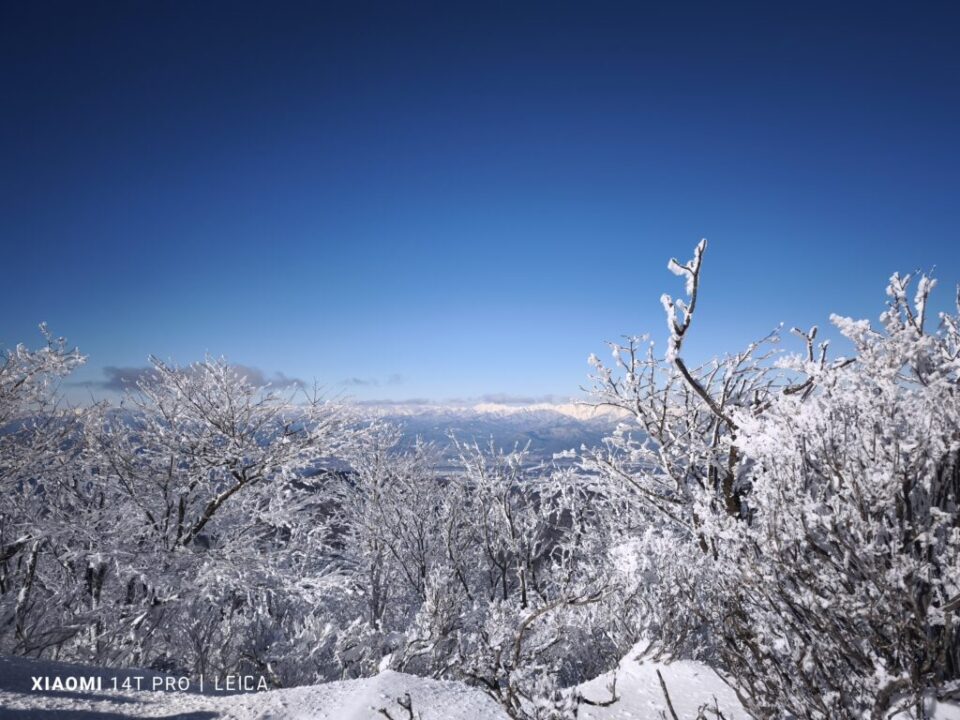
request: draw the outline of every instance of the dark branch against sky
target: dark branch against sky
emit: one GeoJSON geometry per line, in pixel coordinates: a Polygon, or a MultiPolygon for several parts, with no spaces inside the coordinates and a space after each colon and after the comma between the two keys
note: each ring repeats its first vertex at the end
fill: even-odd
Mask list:
{"type": "Polygon", "coordinates": [[[735,349],[778,324],[824,324],[830,311],[876,318],[889,274],[933,266],[947,287],[957,281],[960,147],[960,23],[955,5],[916,3],[476,3],[238,3],[4,2],[0,7],[0,234],[4,296],[0,343],[35,342],[41,319],[91,355],[80,381],[108,384],[118,371],[143,367],[150,353],[186,364],[211,352],[274,377],[316,379],[362,398],[574,394],[586,375],[585,355],[623,333],[665,332],[658,296],[681,289],[664,267],[670,255],[685,259],[701,236],[709,237],[701,303],[688,351],[703,355],[735,349]]]}

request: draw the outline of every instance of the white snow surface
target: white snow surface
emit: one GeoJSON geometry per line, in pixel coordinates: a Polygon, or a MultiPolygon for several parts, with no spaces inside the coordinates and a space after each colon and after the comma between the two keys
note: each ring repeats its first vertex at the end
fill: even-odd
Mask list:
{"type": "Polygon", "coordinates": [[[614,673],[617,679],[616,690],[621,699],[607,708],[582,706],[578,717],[586,720],[660,720],[662,710],[670,717],[657,674],[658,669],[663,677],[674,709],[681,720],[695,720],[701,706],[708,704],[713,707],[717,704],[727,720],[749,720],[749,715],[744,711],[733,690],[723,682],[709,666],[695,661],[656,662],[637,657],[639,645],[622,660],[616,670],[581,685],[582,695],[591,700],[605,700],[609,698],[608,686],[614,673]]]}
{"type": "MultiPolygon", "coordinates": [[[[0,657],[0,718],[13,720],[155,718],[161,717],[185,720],[375,720],[384,718],[377,710],[385,706],[396,719],[407,717],[395,700],[409,692],[415,710],[425,720],[509,720],[499,705],[481,691],[456,682],[432,680],[386,670],[374,677],[328,683],[319,685],[235,695],[168,692],[102,690],[89,692],[31,691],[31,676],[87,677],[95,674],[104,678],[104,689],[109,685],[109,678],[141,675],[150,678],[159,674],[142,670],[115,670],[20,658],[0,657]]],[[[622,699],[608,708],[584,707],[579,715],[587,720],[658,720],[666,706],[655,671],[661,670],[681,720],[693,720],[698,707],[717,698],[727,718],[741,720],[747,718],[731,690],[705,665],[694,662],[657,663],[637,661],[631,653],[617,667],[617,691],[622,699]]],[[[606,700],[610,673],[585,684],[582,689],[586,698],[606,700]]]]}
{"type": "MultiPolygon", "coordinates": [[[[394,718],[407,718],[395,699],[409,693],[415,711],[425,720],[509,720],[505,712],[480,690],[456,682],[432,680],[386,670],[374,677],[293,688],[235,695],[170,692],[107,690],[111,678],[142,676],[145,684],[161,674],[146,670],[119,670],[24,658],[0,657],[0,717],[4,720],[121,720],[127,718],[166,718],[170,720],[381,720],[380,708],[386,708],[394,718]],[[31,676],[54,678],[102,676],[104,691],[31,691],[31,676]]],[[[679,720],[695,720],[699,706],[716,704],[728,720],[750,720],[731,689],[705,664],[689,661],[662,663],[637,658],[638,646],[622,660],[617,669],[582,685],[583,696],[596,701],[609,698],[607,686],[616,672],[619,701],[608,707],[581,706],[580,717],[584,720],[659,720],[666,704],[656,671],[662,674],[679,720]]],[[[928,708],[936,720],[960,720],[960,707],[941,705],[928,708]]]]}
{"type": "Polygon", "coordinates": [[[159,673],[143,670],[117,670],[3,656],[0,660],[0,717],[4,720],[49,720],[67,718],[78,720],[136,718],[164,718],[182,720],[375,720],[384,718],[377,710],[385,706],[395,718],[406,718],[406,713],[395,703],[397,698],[409,692],[416,712],[422,713],[424,720],[503,720],[507,717],[495,702],[481,692],[458,683],[416,677],[387,670],[374,677],[286,689],[232,695],[150,691],[115,691],[106,689],[113,677],[156,677],[159,673]],[[31,691],[31,676],[60,677],[102,676],[104,690],[87,692],[31,691]]]}

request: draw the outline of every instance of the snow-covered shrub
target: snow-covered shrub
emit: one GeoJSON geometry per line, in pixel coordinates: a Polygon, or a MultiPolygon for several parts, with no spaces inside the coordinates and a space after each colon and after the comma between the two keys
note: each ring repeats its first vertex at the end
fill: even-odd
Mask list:
{"type": "MultiPolygon", "coordinates": [[[[268,675],[321,597],[327,563],[322,553],[328,532],[324,503],[331,474],[318,471],[317,462],[344,454],[358,435],[345,409],[314,397],[293,399],[253,385],[224,360],[208,360],[180,369],[155,360],[153,371],[126,400],[124,411],[105,412],[88,429],[88,472],[110,490],[118,532],[105,535],[115,539],[112,548],[113,632],[129,637],[126,661],[144,662],[157,653],[178,657],[188,671],[257,671],[268,675]],[[201,617],[209,654],[204,654],[189,626],[201,617]]],[[[123,647],[118,637],[112,647],[123,647]]]]}
{"type": "Polygon", "coordinates": [[[91,556],[92,566],[85,562],[82,552],[66,556],[75,540],[96,529],[96,522],[91,523],[90,504],[76,483],[73,468],[82,445],[80,441],[85,411],[64,407],[58,392],[60,381],[85,361],[84,357],[41,327],[46,344],[35,351],[22,345],[0,355],[0,647],[9,652],[36,653],[78,635],[83,627],[71,622],[49,624],[49,618],[62,618],[64,601],[83,608],[94,599],[99,576],[97,560],[91,556]],[[52,556],[61,556],[62,562],[48,562],[52,556]]]}
{"type": "Polygon", "coordinates": [[[340,531],[329,551],[353,592],[366,605],[363,618],[374,630],[394,629],[407,624],[425,598],[427,576],[442,554],[438,533],[443,483],[435,471],[436,453],[431,446],[419,442],[406,451],[397,448],[401,436],[398,428],[379,423],[345,456],[351,470],[344,475],[336,495],[336,517],[340,531]]]}
{"type": "Polygon", "coordinates": [[[531,467],[525,450],[506,451],[459,443],[460,465],[452,474],[440,475],[433,449],[418,443],[408,450],[399,450],[397,429],[379,427],[355,448],[338,502],[338,541],[331,551],[351,600],[343,606],[354,615],[341,621],[336,654],[342,675],[371,674],[384,667],[440,678],[458,678],[480,686],[517,718],[533,717],[536,701],[571,695],[560,690],[607,670],[625,649],[610,637],[614,625],[609,612],[619,594],[613,591],[613,568],[608,556],[609,516],[574,473],[531,467]]]}
{"type": "Polygon", "coordinates": [[[691,263],[670,262],[670,269],[686,279],[687,301],[663,297],[671,336],[663,361],[638,337],[613,346],[613,368],[595,358],[597,399],[628,411],[634,420],[585,457],[585,470],[600,474],[632,499],[636,513],[647,525],[641,563],[650,582],[641,601],[661,652],[703,656],[715,663],[757,718],[882,718],[904,708],[923,718],[923,697],[954,692],[960,678],[960,649],[954,620],[960,601],[960,425],[960,338],[957,315],[944,314],[932,333],[925,317],[933,281],[920,277],[912,303],[907,297],[909,279],[894,275],[887,290],[891,300],[879,327],[835,316],[832,321],[856,349],[854,357],[828,361],[826,344],[815,345],[816,329],[797,333],[806,343],[805,353],[774,360],[775,334],[737,354],[691,370],[680,355],[696,307],[705,242],[700,244],[691,263]]]}
{"type": "Polygon", "coordinates": [[[608,518],[586,484],[571,471],[554,470],[537,473],[527,467],[525,451],[505,452],[473,446],[460,446],[464,472],[458,497],[469,498],[468,509],[461,514],[473,541],[467,545],[471,559],[454,558],[449,585],[457,589],[456,578],[464,578],[454,675],[477,685],[499,702],[512,718],[572,717],[579,699],[563,689],[609,669],[619,657],[618,646],[603,634],[612,627],[609,597],[615,594],[614,573],[607,550],[610,543],[608,518]]]}
{"type": "MultiPolygon", "coordinates": [[[[181,369],[158,362],[118,408],[101,405],[86,410],[81,422],[69,423],[47,407],[24,417],[16,432],[4,436],[10,453],[0,532],[7,536],[17,524],[19,541],[4,544],[1,608],[13,619],[2,626],[4,650],[20,653],[54,653],[62,657],[123,665],[143,665],[189,673],[257,672],[280,684],[315,680],[317,672],[307,664],[289,662],[295,654],[311,657],[324,638],[313,631],[328,594],[329,560],[324,552],[329,534],[328,491],[331,473],[319,471],[316,463],[343,455],[363,432],[342,407],[314,398],[294,399],[251,384],[245,376],[223,360],[209,360],[181,369]],[[35,463],[28,456],[41,437],[40,427],[59,429],[42,440],[47,452],[35,463]],[[70,443],[62,441],[62,428],[71,428],[70,443]]],[[[8,368],[25,367],[20,385],[42,400],[40,373],[61,372],[79,360],[55,345],[37,359],[21,348],[9,356],[8,368]]]]}
{"type": "MultiPolygon", "coordinates": [[[[786,367],[807,377],[813,392],[776,395],[762,412],[740,409],[734,417],[740,427],[734,444],[750,462],[752,520],[746,540],[763,550],[770,560],[751,568],[743,561],[738,568],[752,587],[778,589],[763,595],[743,597],[748,616],[758,618],[753,641],[774,663],[797,667],[795,680],[822,691],[804,699],[808,711],[836,717],[868,707],[879,716],[894,698],[912,699],[919,715],[923,693],[943,691],[960,676],[960,647],[953,617],[960,600],[960,427],[958,339],[955,317],[946,316],[938,331],[925,333],[923,314],[932,282],[921,277],[913,306],[904,298],[908,280],[893,276],[888,292],[892,299],[879,330],[836,316],[834,322],[856,348],[856,361],[808,366],[809,359],[789,358],[786,367]]],[[[767,708],[782,704],[780,683],[756,677],[751,693],[767,708]]]]}

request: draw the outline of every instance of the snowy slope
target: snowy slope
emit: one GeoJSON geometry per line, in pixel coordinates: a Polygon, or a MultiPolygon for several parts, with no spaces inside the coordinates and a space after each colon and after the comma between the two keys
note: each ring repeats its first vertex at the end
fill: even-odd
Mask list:
{"type": "Polygon", "coordinates": [[[582,708],[579,717],[588,720],[659,720],[662,710],[670,717],[657,673],[658,669],[666,684],[674,710],[680,720],[695,720],[702,705],[718,706],[727,720],[749,720],[748,716],[737,699],[735,693],[707,666],[699,662],[679,661],[667,664],[638,659],[639,645],[621,661],[616,670],[583,684],[580,689],[585,697],[592,700],[605,700],[610,697],[607,688],[614,673],[617,679],[616,689],[620,700],[610,707],[602,708],[586,706],[582,708]]]}
{"type": "MultiPolygon", "coordinates": [[[[425,720],[507,720],[507,716],[497,704],[480,691],[455,682],[438,681],[386,671],[376,677],[243,695],[219,695],[194,693],[102,690],[89,692],[31,691],[30,675],[58,677],[100,675],[106,688],[112,676],[157,676],[149,671],[117,671],[18,658],[0,658],[0,718],[14,720],[48,720],[52,718],[103,719],[175,717],[186,720],[377,720],[381,706],[387,708],[395,719],[407,717],[395,700],[409,692],[415,710],[425,720]]],[[[664,665],[638,662],[628,655],[617,670],[620,701],[609,708],[585,708],[580,716],[592,720],[656,720],[665,705],[655,670],[661,669],[681,720],[694,720],[698,706],[718,698],[721,708],[729,720],[746,718],[730,690],[704,664],[685,662],[664,665]]],[[[588,698],[605,699],[608,675],[585,684],[583,691],[588,698]]]]}
{"type": "Polygon", "coordinates": [[[458,683],[437,681],[386,671],[375,677],[281,690],[235,695],[142,691],[115,691],[108,689],[114,676],[121,678],[143,676],[145,688],[158,673],[142,670],[121,671],[18,658],[0,658],[0,717],[4,720],[50,720],[54,718],[118,720],[122,718],[176,718],[180,720],[372,720],[384,718],[377,710],[385,706],[395,718],[405,718],[406,714],[394,701],[409,692],[415,710],[426,720],[505,720],[506,716],[496,703],[478,691],[458,683]],[[93,675],[103,678],[102,691],[31,691],[31,676],[56,677],[88,677],[93,675]]]}
{"type": "MultiPolygon", "coordinates": [[[[105,689],[114,675],[121,680],[141,675],[146,686],[159,674],[144,670],[115,670],[20,658],[0,657],[0,720],[121,720],[125,718],[163,718],[181,720],[383,720],[378,710],[385,707],[396,720],[407,718],[395,699],[409,693],[415,712],[425,720],[509,720],[500,707],[480,691],[455,682],[437,681],[385,670],[375,677],[280,690],[235,695],[140,691],[32,691],[31,675],[55,678],[101,676],[105,689]]],[[[698,708],[705,704],[719,707],[727,720],[750,720],[733,693],[708,666],[695,662],[683,661],[667,664],[638,660],[635,651],[628,654],[616,669],[618,702],[607,708],[582,706],[579,717],[583,720],[659,720],[667,707],[657,674],[658,669],[663,677],[679,720],[696,720],[698,708]]],[[[608,697],[607,687],[613,672],[584,684],[580,690],[588,699],[603,700],[608,697]]],[[[960,707],[930,704],[927,711],[937,720],[960,720],[960,707]]]]}

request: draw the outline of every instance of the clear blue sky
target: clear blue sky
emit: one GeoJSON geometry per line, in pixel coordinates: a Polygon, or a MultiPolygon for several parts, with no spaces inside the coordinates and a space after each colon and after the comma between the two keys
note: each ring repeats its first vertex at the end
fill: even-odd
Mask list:
{"type": "Polygon", "coordinates": [[[876,318],[890,272],[936,266],[944,304],[960,276],[960,5],[913,3],[577,3],[400,3],[32,2],[8,0],[0,5],[0,221],[1,343],[35,342],[41,319],[91,356],[80,380],[101,380],[104,366],[141,367],[150,353],[187,363],[209,352],[243,364],[323,383],[359,398],[474,397],[489,393],[570,396],[586,380],[586,356],[623,333],[664,332],[659,293],[681,289],[664,267],[671,254],[686,259],[700,236],[711,240],[691,354],[731,351],[778,324],[825,324],[830,311],[876,318]]]}

